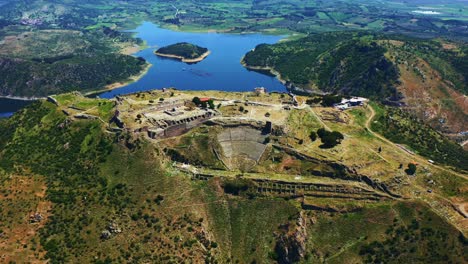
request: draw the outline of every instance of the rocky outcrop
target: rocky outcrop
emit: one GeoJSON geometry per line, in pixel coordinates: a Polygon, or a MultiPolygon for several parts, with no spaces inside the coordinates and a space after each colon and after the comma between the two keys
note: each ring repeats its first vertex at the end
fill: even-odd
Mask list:
{"type": "Polygon", "coordinates": [[[48,96],[47,99],[47,101],[52,103],[57,106],[59,106],[59,104],[57,100],[53,97],[52,96],[48,96]]]}
{"type": "Polygon", "coordinates": [[[288,224],[281,227],[282,230],[280,231],[275,248],[275,251],[278,257],[277,261],[281,264],[295,263],[303,259],[306,253],[307,229],[306,221],[302,212],[301,212],[295,224],[288,224]]]}

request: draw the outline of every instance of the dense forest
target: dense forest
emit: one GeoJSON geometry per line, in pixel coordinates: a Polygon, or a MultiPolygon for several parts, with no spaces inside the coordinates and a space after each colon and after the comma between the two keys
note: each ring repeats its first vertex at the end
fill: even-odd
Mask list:
{"type": "Polygon", "coordinates": [[[77,31],[45,30],[23,33],[14,38],[10,38],[0,46],[0,75],[4,77],[0,79],[0,95],[10,95],[32,97],[42,96],[76,90],[82,91],[99,90],[110,84],[117,82],[123,82],[140,73],[147,65],[146,61],[142,58],[121,54],[119,45],[136,45],[140,43],[140,39],[134,39],[131,35],[112,30],[106,26],[97,30],[82,32],[77,31]]]}
{"type": "Polygon", "coordinates": [[[378,98],[398,97],[397,92],[394,85],[398,77],[397,69],[384,55],[385,49],[378,45],[375,38],[371,35],[367,35],[360,33],[326,33],[322,34],[315,34],[299,40],[270,45],[261,44],[252,51],[246,54],[243,60],[248,67],[260,67],[271,68],[280,73],[281,78],[307,90],[317,89],[328,92],[334,92],[378,98]]]}
{"type": "Polygon", "coordinates": [[[397,64],[404,63],[404,59],[387,56],[388,49],[397,49],[397,47],[383,44],[395,40],[404,41],[404,45],[400,48],[424,59],[447,80],[451,81],[451,85],[454,89],[466,94],[468,79],[466,65],[468,65],[468,56],[466,52],[466,46],[461,46],[460,50],[446,50],[440,42],[416,39],[403,36],[389,36],[366,33],[337,32],[333,33],[312,34],[300,39],[271,45],[263,44],[259,45],[253,50],[246,54],[243,60],[246,66],[253,69],[264,68],[271,69],[279,73],[282,79],[304,89],[363,96],[381,100],[391,99],[392,101],[402,99],[396,88],[399,84],[400,75],[397,64]]]}
{"type": "Polygon", "coordinates": [[[127,56],[115,53],[97,55],[89,54],[76,55],[71,58],[61,60],[51,63],[38,62],[18,59],[0,58],[0,74],[5,77],[0,79],[0,95],[13,95],[30,97],[47,95],[77,90],[86,91],[97,90],[118,81],[125,81],[130,77],[139,73],[145,65],[145,61],[131,56],[127,56]]]}

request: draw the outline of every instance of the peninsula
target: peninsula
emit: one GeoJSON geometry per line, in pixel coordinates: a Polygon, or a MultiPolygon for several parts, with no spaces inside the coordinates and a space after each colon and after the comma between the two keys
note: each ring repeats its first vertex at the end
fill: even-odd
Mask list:
{"type": "Polygon", "coordinates": [[[181,42],[161,48],[155,51],[155,55],[163,57],[174,58],[186,63],[196,63],[201,61],[205,59],[211,52],[206,48],[201,47],[196,45],[184,42],[181,42]]]}

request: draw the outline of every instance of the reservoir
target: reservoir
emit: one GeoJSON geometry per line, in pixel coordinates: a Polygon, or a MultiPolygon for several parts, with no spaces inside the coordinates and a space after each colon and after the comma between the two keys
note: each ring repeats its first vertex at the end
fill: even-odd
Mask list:
{"type": "Polygon", "coordinates": [[[128,85],[99,95],[102,98],[110,98],[120,94],[125,94],[142,91],[172,87],[182,90],[212,90],[235,91],[252,91],[256,87],[262,86],[271,91],[286,92],[285,86],[274,77],[248,70],[241,65],[240,60],[246,53],[262,43],[272,44],[278,42],[284,36],[278,36],[258,34],[237,34],[181,32],[164,29],[146,21],[135,30],[135,36],[144,40],[149,47],[133,55],[145,58],[152,65],[147,74],[137,81],[128,85]],[[177,60],[157,56],[153,53],[158,48],[181,42],[186,42],[207,48],[212,52],[205,60],[195,64],[187,64],[177,60]]]}
{"type": "MultiPolygon", "coordinates": [[[[284,36],[257,34],[237,34],[198,32],[181,32],[161,28],[155,24],[149,22],[145,22],[131,32],[146,42],[147,47],[133,55],[147,60],[152,66],[144,76],[137,81],[126,86],[98,94],[102,98],[111,98],[117,95],[172,87],[182,90],[211,90],[234,91],[252,91],[256,87],[265,87],[268,91],[287,92],[286,88],[276,77],[248,70],[242,66],[240,62],[243,56],[258,45],[263,43],[272,44],[281,40],[284,36]],[[205,60],[195,64],[187,64],[177,60],[157,56],[153,53],[158,48],[181,42],[187,42],[207,48],[212,52],[205,60]]],[[[0,99],[0,118],[8,117],[31,102],[27,101],[8,99],[0,99]]]]}
{"type": "Polygon", "coordinates": [[[5,98],[0,98],[0,118],[5,118],[10,117],[13,113],[26,106],[33,102],[32,101],[20,100],[11,99],[5,98]]]}

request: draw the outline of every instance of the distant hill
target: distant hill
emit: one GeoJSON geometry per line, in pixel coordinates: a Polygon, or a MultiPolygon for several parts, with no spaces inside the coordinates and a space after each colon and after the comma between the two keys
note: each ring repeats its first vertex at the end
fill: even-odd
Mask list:
{"type": "Polygon", "coordinates": [[[118,81],[124,81],[132,76],[140,73],[145,66],[145,61],[139,60],[135,57],[118,54],[102,54],[104,55],[77,56],[52,63],[38,62],[21,59],[0,58],[0,72],[4,77],[0,79],[0,95],[11,95],[32,97],[77,90],[86,91],[97,90],[118,81]]]}
{"type": "Polygon", "coordinates": [[[36,97],[77,90],[84,91],[99,90],[110,84],[118,82],[125,82],[133,76],[140,74],[147,65],[146,60],[121,53],[121,47],[138,44],[138,40],[129,37],[111,29],[104,27],[92,32],[87,32],[60,30],[40,30],[13,35],[9,35],[0,46],[0,95],[9,95],[29,97],[36,97]]]}
{"type": "Polygon", "coordinates": [[[416,115],[444,133],[453,134],[468,130],[468,102],[463,98],[468,92],[468,60],[466,44],[439,40],[424,40],[398,36],[389,36],[365,33],[336,32],[334,33],[313,34],[299,40],[283,42],[271,45],[261,44],[245,55],[243,62],[249,69],[271,70],[287,83],[289,87],[300,91],[337,93],[369,97],[388,104],[405,105],[416,115]]]}
{"type": "Polygon", "coordinates": [[[468,77],[467,73],[468,57],[466,53],[466,47],[462,45],[449,50],[449,44],[445,44],[435,41],[427,41],[402,37],[388,37],[379,35],[360,33],[339,32],[333,33],[313,34],[295,41],[289,41],[271,45],[263,44],[259,45],[245,56],[243,62],[250,68],[269,68],[278,72],[284,80],[306,90],[316,89],[328,92],[340,92],[358,95],[377,96],[382,96],[394,94],[396,90],[391,87],[396,85],[400,76],[393,57],[389,57],[387,53],[406,45],[403,49],[407,51],[412,50],[417,55],[422,57],[441,72],[453,84],[453,88],[465,94],[468,92],[468,77]],[[401,45],[383,45],[388,44],[399,42],[401,45]]]}
{"type": "Polygon", "coordinates": [[[397,97],[397,92],[395,87],[398,76],[398,72],[394,64],[385,57],[385,49],[377,44],[370,36],[352,33],[327,33],[323,34],[315,34],[299,40],[284,42],[272,45],[260,45],[246,55],[242,61],[249,67],[270,68],[279,73],[282,79],[305,91],[316,91],[333,92],[379,98],[397,97]]]}

